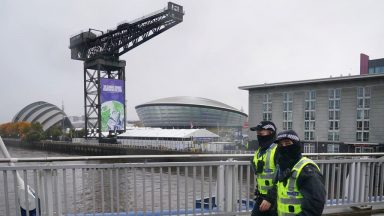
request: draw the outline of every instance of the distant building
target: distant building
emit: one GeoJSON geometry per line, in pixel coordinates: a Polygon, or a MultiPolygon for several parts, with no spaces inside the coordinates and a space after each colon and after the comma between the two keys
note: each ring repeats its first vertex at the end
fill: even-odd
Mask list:
{"type": "Polygon", "coordinates": [[[232,107],[220,102],[208,99],[196,97],[170,97],[156,100],[139,105],[135,107],[141,121],[145,127],[176,128],[180,129],[193,128],[206,128],[214,133],[219,134],[222,139],[229,140],[235,140],[242,139],[242,128],[248,115],[232,107]]]}
{"type": "Polygon", "coordinates": [[[384,58],[378,59],[374,59],[370,60],[368,56],[364,54],[360,54],[360,75],[369,74],[383,74],[384,72],[384,58]]]}
{"type": "Polygon", "coordinates": [[[68,117],[72,124],[74,128],[84,128],[85,126],[85,119],[84,115],[82,116],[70,116],[68,117]]]}
{"type": "MultiPolygon", "coordinates": [[[[304,142],[304,152],[360,152],[383,151],[384,139],[384,74],[368,74],[364,75],[350,76],[276,83],[244,86],[238,88],[249,91],[249,127],[255,126],[260,120],[272,120],[277,126],[279,131],[291,129],[296,131],[304,142]]],[[[250,133],[250,140],[256,140],[256,133],[250,133]]]]}
{"type": "Polygon", "coordinates": [[[59,126],[65,128],[72,128],[72,125],[66,114],[58,107],[52,104],[43,101],[39,101],[30,104],[26,106],[17,113],[13,118],[12,122],[20,122],[24,121],[33,123],[34,122],[39,122],[42,126],[44,131],[54,126],[59,126]]]}
{"type": "Polygon", "coordinates": [[[177,151],[201,152],[210,153],[215,153],[232,151],[237,149],[235,145],[231,142],[218,142],[219,136],[205,129],[172,129],[150,128],[129,128],[124,133],[117,135],[117,142],[121,144],[138,148],[151,149],[157,149],[177,151]]]}

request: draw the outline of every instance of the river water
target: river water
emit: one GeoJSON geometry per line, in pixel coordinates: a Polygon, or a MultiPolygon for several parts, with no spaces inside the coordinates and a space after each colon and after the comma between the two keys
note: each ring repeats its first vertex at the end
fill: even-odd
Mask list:
{"type": "MultiPolygon", "coordinates": [[[[178,168],[158,167],[137,168],[133,167],[114,169],[90,169],[86,168],[72,169],[58,169],[58,176],[57,185],[53,184],[53,188],[57,187],[57,190],[61,195],[59,199],[53,198],[55,212],[59,203],[61,203],[62,213],[97,212],[109,212],[154,211],[182,209],[193,209],[194,204],[196,199],[203,197],[216,196],[216,175],[217,167],[213,166],[197,167],[188,167],[182,166],[178,168]]],[[[12,173],[8,171],[8,187],[2,187],[4,184],[4,174],[0,178],[0,215],[5,215],[5,202],[4,191],[8,189],[9,197],[8,204],[11,210],[10,215],[16,215],[15,206],[15,199],[12,173]]],[[[53,157],[80,156],[80,155],[51,152],[11,147],[8,147],[10,155],[15,158],[30,157],[53,157]]],[[[121,163],[121,161],[92,161],[90,162],[76,162],[76,164],[84,165],[95,164],[101,165],[107,163],[121,163]]],[[[27,173],[29,185],[36,187],[34,180],[34,172],[27,173]]],[[[245,197],[247,193],[246,181],[245,178],[241,192],[242,196],[245,197]]],[[[75,162],[56,162],[56,165],[71,165],[75,162]]],[[[27,163],[31,165],[45,166],[45,163],[27,163]]],[[[225,196],[224,192],[220,192],[221,196],[225,196]]],[[[43,186],[46,180],[42,180],[43,186]]],[[[41,202],[47,202],[42,198],[41,202]]],[[[35,188],[36,192],[40,190],[35,188]]]]}

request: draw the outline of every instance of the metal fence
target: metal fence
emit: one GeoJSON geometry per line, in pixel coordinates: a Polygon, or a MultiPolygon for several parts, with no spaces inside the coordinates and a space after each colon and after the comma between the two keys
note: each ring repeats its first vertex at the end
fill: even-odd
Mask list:
{"type": "MultiPolygon", "coordinates": [[[[163,157],[159,156],[121,156],[54,158],[37,158],[9,159],[9,161],[16,162],[16,166],[11,167],[4,163],[7,159],[0,160],[0,171],[2,175],[0,179],[0,215],[20,215],[21,211],[19,207],[23,200],[31,200],[23,205],[29,210],[37,205],[36,215],[174,215],[183,215],[187,214],[200,215],[212,214],[225,215],[249,215],[253,205],[253,192],[255,188],[255,179],[250,167],[249,161],[244,161],[244,156],[232,157],[225,161],[217,161],[212,157],[212,161],[196,162],[165,162],[143,163],[109,163],[110,159],[163,157]],[[30,195],[26,192],[20,193],[20,187],[31,186],[35,191],[36,197],[31,199],[30,195]],[[18,185],[18,175],[25,181],[22,185],[18,185]]],[[[326,208],[331,208],[367,204],[384,204],[384,158],[355,158],[353,159],[340,159],[316,160],[324,176],[327,193],[327,200],[326,208]]],[[[191,157],[210,157],[202,155],[178,155],[187,161],[191,157]]],[[[31,215],[35,213],[27,211],[25,215],[31,215]]]]}

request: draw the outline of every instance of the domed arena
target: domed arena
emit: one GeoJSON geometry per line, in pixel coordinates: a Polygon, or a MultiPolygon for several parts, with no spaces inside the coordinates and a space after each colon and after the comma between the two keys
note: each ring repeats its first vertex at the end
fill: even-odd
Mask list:
{"type": "Polygon", "coordinates": [[[25,107],[18,112],[13,118],[12,122],[39,122],[42,126],[44,131],[54,126],[58,125],[63,126],[66,128],[71,128],[72,126],[70,121],[65,113],[61,109],[54,105],[43,101],[39,101],[30,104],[25,107]]]}
{"type": "Polygon", "coordinates": [[[215,128],[219,129],[222,128],[241,128],[246,120],[247,116],[248,115],[230,106],[220,102],[204,98],[194,97],[183,97],[172,97],[159,99],[142,104],[135,107],[137,113],[144,126],[149,127],[172,128],[208,128],[206,129],[215,128]]]}

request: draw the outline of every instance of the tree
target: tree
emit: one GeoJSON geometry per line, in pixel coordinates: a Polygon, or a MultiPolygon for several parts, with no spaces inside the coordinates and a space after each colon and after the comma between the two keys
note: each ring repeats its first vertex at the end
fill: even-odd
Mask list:
{"type": "Polygon", "coordinates": [[[30,142],[39,141],[44,138],[43,133],[44,133],[42,125],[38,122],[34,122],[33,124],[32,122],[30,129],[27,133],[25,137],[25,141],[30,142]]]}
{"type": "Polygon", "coordinates": [[[74,138],[83,138],[85,135],[85,131],[84,129],[78,130],[73,128],[72,130],[71,128],[70,134],[71,132],[71,137],[74,138]]]}
{"type": "Polygon", "coordinates": [[[15,128],[17,132],[19,138],[20,137],[22,139],[24,138],[30,129],[31,127],[31,123],[29,122],[16,122],[15,124],[15,128]]]}
{"type": "Polygon", "coordinates": [[[32,123],[26,122],[18,122],[12,123],[14,122],[10,122],[8,123],[7,123],[0,125],[0,135],[4,137],[19,138],[23,138],[28,131],[29,131],[31,124],[32,123]]]}
{"type": "Polygon", "coordinates": [[[63,134],[62,129],[61,131],[61,127],[57,126],[53,126],[55,127],[52,127],[47,130],[46,130],[44,134],[46,138],[51,138],[53,140],[59,140],[60,136],[64,135],[63,134]]]}

